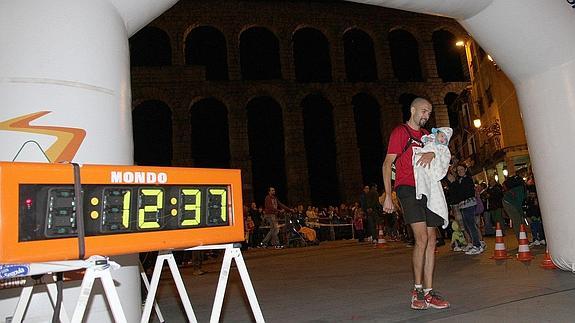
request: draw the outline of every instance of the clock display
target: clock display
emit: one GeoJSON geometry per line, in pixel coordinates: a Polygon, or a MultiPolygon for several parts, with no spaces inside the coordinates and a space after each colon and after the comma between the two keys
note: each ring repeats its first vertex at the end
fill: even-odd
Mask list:
{"type": "MultiPolygon", "coordinates": [[[[154,231],[186,229],[229,225],[228,211],[230,207],[228,199],[228,186],[173,186],[165,185],[161,187],[139,186],[129,187],[119,186],[83,185],[82,193],[85,229],[86,236],[154,231]]],[[[19,241],[27,241],[77,236],[77,212],[73,185],[25,185],[20,185],[19,218],[20,224],[19,241]]]]}

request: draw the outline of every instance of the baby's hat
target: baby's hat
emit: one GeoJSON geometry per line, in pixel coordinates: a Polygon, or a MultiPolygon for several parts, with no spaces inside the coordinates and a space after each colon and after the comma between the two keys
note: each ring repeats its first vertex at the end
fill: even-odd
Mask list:
{"type": "Polygon", "coordinates": [[[448,143],[450,139],[453,133],[453,132],[452,128],[448,127],[441,127],[439,128],[432,128],[432,134],[437,134],[437,132],[441,132],[445,134],[447,138],[448,143]]]}

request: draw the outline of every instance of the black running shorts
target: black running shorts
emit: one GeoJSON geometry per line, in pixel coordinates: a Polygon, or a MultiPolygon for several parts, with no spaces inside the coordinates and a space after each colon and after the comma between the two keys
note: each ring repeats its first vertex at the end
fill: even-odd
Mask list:
{"type": "Polygon", "coordinates": [[[444,222],[443,218],[429,210],[426,205],[427,199],[424,194],[420,200],[416,199],[416,191],[415,187],[409,186],[400,186],[395,190],[400,201],[405,221],[408,224],[420,222],[426,222],[428,227],[435,227],[442,226],[444,222]]]}

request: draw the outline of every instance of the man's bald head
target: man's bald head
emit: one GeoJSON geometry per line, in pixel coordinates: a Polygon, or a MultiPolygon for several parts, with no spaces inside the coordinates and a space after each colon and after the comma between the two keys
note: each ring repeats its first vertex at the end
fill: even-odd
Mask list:
{"type": "Polygon", "coordinates": [[[430,107],[432,106],[430,102],[424,98],[418,97],[413,100],[411,104],[411,107],[415,107],[416,108],[426,106],[430,107]]]}
{"type": "Polygon", "coordinates": [[[432,110],[432,106],[430,102],[424,98],[418,97],[412,101],[410,109],[411,115],[409,122],[413,127],[423,127],[429,119],[432,110]]]}

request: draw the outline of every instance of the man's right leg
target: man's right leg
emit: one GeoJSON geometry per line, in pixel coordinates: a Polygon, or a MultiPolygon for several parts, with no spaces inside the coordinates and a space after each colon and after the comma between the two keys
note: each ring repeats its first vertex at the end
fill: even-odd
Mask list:
{"type": "MultiPolygon", "coordinates": [[[[415,241],[412,258],[414,274],[414,280],[415,286],[423,286],[423,281],[425,261],[426,250],[428,247],[428,234],[426,222],[418,222],[410,224],[413,232],[415,241]]],[[[417,288],[413,291],[411,307],[413,309],[426,309],[427,305],[425,301],[422,288],[417,288]]]]}
{"type": "Polygon", "coordinates": [[[279,241],[278,237],[279,229],[277,220],[276,215],[271,215],[270,223],[271,243],[272,245],[277,246],[279,245],[279,241]]]}
{"type": "Polygon", "coordinates": [[[423,273],[425,261],[425,255],[428,243],[428,235],[426,219],[426,213],[425,202],[416,199],[415,187],[405,186],[401,186],[397,188],[397,195],[400,200],[403,209],[405,222],[407,223],[413,234],[414,242],[414,247],[412,259],[414,274],[414,281],[415,285],[411,297],[411,308],[418,310],[427,309],[428,305],[425,299],[423,288],[423,273]]]}
{"type": "Polygon", "coordinates": [[[423,271],[425,260],[425,253],[428,245],[427,228],[426,222],[418,222],[416,223],[412,223],[411,226],[414,234],[415,242],[412,258],[414,273],[415,285],[423,285],[423,271]]]}
{"type": "Polygon", "coordinates": [[[264,218],[266,222],[270,225],[270,228],[263,240],[261,241],[260,245],[263,246],[267,245],[267,244],[272,236],[273,232],[273,225],[271,219],[272,218],[268,215],[265,215],[264,218]]]}

